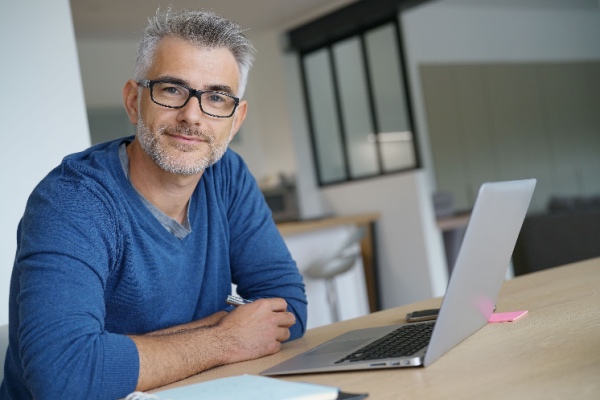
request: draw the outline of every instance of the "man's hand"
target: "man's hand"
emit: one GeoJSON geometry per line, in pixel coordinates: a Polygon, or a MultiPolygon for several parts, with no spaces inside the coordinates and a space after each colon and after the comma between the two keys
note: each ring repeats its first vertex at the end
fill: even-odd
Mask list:
{"type": "Polygon", "coordinates": [[[281,343],[290,337],[289,328],[296,322],[293,314],[286,311],[287,305],[284,299],[276,298],[274,299],[261,299],[238,307],[222,319],[215,328],[226,347],[222,349],[225,356],[224,363],[230,363],[253,359],[276,353],[280,349],[281,343]]]}
{"type": "Polygon", "coordinates": [[[272,299],[261,299],[238,307],[230,313],[219,312],[202,320],[143,335],[130,335],[138,349],[140,364],[140,371],[136,390],[144,391],[174,382],[216,366],[253,359],[276,353],[280,349],[281,343],[290,337],[289,329],[295,322],[295,316],[287,311],[287,302],[277,297],[272,299]]]}

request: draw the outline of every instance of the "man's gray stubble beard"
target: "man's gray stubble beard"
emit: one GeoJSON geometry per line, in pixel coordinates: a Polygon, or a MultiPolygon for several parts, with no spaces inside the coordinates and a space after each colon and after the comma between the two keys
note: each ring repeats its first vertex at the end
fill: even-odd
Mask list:
{"type": "MultiPolygon", "coordinates": [[[[191,175],[200,173],[220,160],[226,151],[232,135],[230,134],[227,140],[221,143],[216,143],[216,139],[211,132],[175,127],[161,126],[156,133],[151,132],[149,128],[144,124],[140,117],[137,126],[137,137],[143,150],[149,155],[160,168],[170,173],[184,175],[191,175]],[[209,153],[201,157],[192,165],[180,164],[178,160],[171,155],[161,147],[158,138],[167,132],[174,132],[191,137],[202,137],[206,142],[209,147],[209,153]]],[[[181,146],[180,150],[186,151],[185,147],[181,146]]]]}

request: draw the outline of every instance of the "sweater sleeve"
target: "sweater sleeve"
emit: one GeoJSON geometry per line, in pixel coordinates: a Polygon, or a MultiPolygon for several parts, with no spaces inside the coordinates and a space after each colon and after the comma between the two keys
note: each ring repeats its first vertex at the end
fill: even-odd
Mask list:
{"type": "Polygon", "coordinates": [[[34,399],[84,398],[91,399],[111,399],[123,397],[135,389],[139,371],[139,361],[136,345],[125,335],[110,333],[105,330],[105,313],[104,290],[109,272],[119,253],[119,233],[113,216],[105,205],[108,199],[83,184],[57,179],[47,179],[31,196],[19,230],[19,246],[14,268],[20,273],[18,303],[20,325],[18,333],[19,348],[23,369],[23,377],[34,399]]]}
{"type": "Polygon", "coordinates": [[[282,297],[288,302],[288,310],[296,316],[296,324],[291,327],[291,340],[301,337],[305,333],[307,316],[307,302],[302,277],[273,220],[271,213],[255,180],[241,159],[235,158],[239,163],[230,163],[233,167],[230,172],[231,180],[228,188],[229,200],[228,218],[230,226],[230,249],[232,277],[239,294],[250,299],[273,297],[282,297]]]}

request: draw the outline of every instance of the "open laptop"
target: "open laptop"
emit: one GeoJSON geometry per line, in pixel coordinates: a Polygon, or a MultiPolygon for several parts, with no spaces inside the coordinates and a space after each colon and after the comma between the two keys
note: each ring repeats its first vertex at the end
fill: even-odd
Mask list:
{"type": "Polygon", "coordinates": [[[428,366],[485,325],[492,314],[516,241],[527,211],[536,183],[535,178],[526,180],[484,183],[480,188],[450,280],[436,321],[421,322],[362,329],[350,331],[262,372],[261,375],[278,375],[385,368],[428,366]],[[364,347],[386,341],[397,332],[401,332],[406,329],[420,331],[409,335],[423,335],[422,343],[408,346],[409,339],[402,338],[387,346],[394,354],[385,356],[364,347]]]}

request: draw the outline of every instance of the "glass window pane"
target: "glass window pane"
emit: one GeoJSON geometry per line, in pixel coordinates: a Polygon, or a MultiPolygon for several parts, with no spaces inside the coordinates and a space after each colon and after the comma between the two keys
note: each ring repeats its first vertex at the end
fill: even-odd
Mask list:
{"type": "Polygon", "coordinates": [[[319,175],[320,183],[329,183],[347,179],[339,125],[335,100],[332,72],[328,49],[323,49],[307,55],[303,59],[310,113],[312,118],[312,127],[315,144],[319,175]]]}
{"type": "Polygon", "coordinates": [[[404,84],[402,78],[402,66],[400,59],[397,33],[394,25],[390,23],[368,32],[365,36],[366,49],[375,105],[375,112],[379,129],[379,137],[383,168],[387,172],[416,166],[415,148],[409,118],[404,84]]]}
{"type": "Polygon", "coordinates": [[[369,98],[360,41],[359,37],[356,37],[337,43],[333,48],[336,72],[346,144],[348,152],[350,173],[352,178],[363,177],[379,173],[376,144],[372,139],[373,125],[369,103],[369,98]]]}

